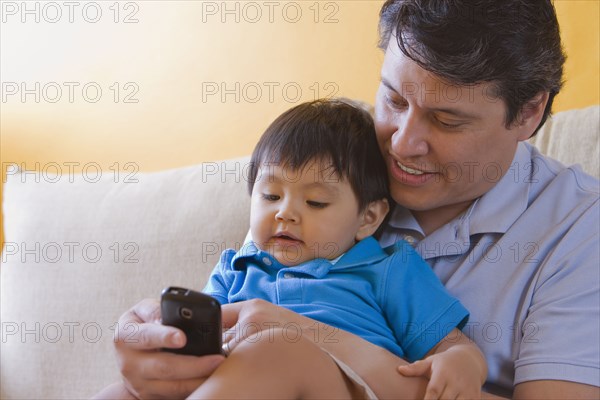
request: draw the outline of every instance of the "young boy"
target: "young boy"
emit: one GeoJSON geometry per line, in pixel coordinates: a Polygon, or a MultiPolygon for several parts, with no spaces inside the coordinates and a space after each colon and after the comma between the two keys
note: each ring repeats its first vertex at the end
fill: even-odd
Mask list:
{"type": "MultiPolygon", "coordinates": [[[[460,303],[449,295],[426,263],[403,241],[383,251],[373,236],[389,211],[386,167],[376,141],[372,119],[368,113],[339,99],[301,104],[284,113],[273,122],[262,136],[252,155],[249,179],[251,199],[251,239],[237,252],[226,249],[203,291],[224,304],[258,298],[272,302],[328,325],[351,332],[404,358],[415,360],[429,356],[430,381],[427,392],[441,398],[476,398],[487,373],[486,364],[478,348],[457,331],[468,319],[468,313],[460,303]],[[453,339],[440,345],[450,335],[453,339]]],[[[374,398],[375,394],[361,379],[345,369],[343,364],[302,335],[311,333],[270,326],[254,329],[253,334],[237,344],[229,356],[189,398],[374,398]]],[[[334,331],[328,339],[336,340],[334,331]]]]}

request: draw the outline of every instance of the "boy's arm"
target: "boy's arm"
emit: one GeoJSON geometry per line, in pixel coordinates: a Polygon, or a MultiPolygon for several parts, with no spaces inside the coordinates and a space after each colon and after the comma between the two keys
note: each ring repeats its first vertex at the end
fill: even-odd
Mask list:
{"type": "Polygon", "coordinates": [[[236,252],[228,248],[221,255],[220,260],[211,273],[204,288],[203,287],[202,292],[210,295],[216,299],[221,304],[228,304],[228,295],[232,284],[232,280],[230,275],[231,271],[231,261],[236,252]]]}
{"type": "Polygon", "coordinates": [[[430,350],[425,358],[408,365],[400,365],[397,370],[404,376],[423,376],[430,379],[425,396],[425,398],[481,398],[481,388],[486,379],[487,373],[487,366],[484,356],[478,347],[465,335],[459,330],[455,329],[430,350]]]}

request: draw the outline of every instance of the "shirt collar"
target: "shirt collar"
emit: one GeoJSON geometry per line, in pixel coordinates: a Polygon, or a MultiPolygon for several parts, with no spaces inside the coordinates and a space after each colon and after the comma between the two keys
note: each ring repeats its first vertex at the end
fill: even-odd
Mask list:
{"type": "Polygon", "coordinates": [[[387,257],[386,252],[382,249],[377,240],[374,237],[370,236],[355,244],[349,251],[345,253],[339,261],[334,266],[335,269],[344,269],[377,262],[387,257]]]}
{"type": "Polygon", "coordinates": [[[534,181],[534,170],[531,158],[531,148],[521,141],[518,146],[510,168],[493,188],[473,203],[469,212],[470,235],[482,233],[505,233],[523,213],[528,208],[530,184],[534,181]]]}
{"type": "Polygon", "coordinates": [[[330,260],[322,258],[313,260],[294,266],[288,267],[278,262],[273,256],[266,252],[259,249],[253,241],[247,241],[231,260],[232,269],[237,270],[243,270],[247,268],[248,263],[257,264],[262,268],[278,270],[284,268],[288,271],[309,275],[315,278],[322,278],[333,269],[338,270],[373,263],[384,259],[387,255],[376,240],[372,237],[367,237],[356,244],[342,256],[337,260],[330,260]]]}
{"type": "Polygon", "coordinates": [[[420,226],[410,211],[404,207],[396,205],[393,211],[389,221],[389,225],[395,228],[406,230],[411,230],[417,232],[422,236],[425,236],[420,226]]]}

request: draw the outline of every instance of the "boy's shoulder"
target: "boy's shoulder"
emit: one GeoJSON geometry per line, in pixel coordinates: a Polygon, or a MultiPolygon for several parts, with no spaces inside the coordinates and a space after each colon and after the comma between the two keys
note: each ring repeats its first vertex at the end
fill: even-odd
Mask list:
{"type": "Polygon", "coordinates": [[[219,263],[220,267],[226,269],[233,269],[235,265],[240,260],[257,257],[259,250],[256,246],[253,241],[248,241],[238,250],[231,248],[226,249],[221,253],[219,263]]]}
{"type": "Polygon", "coordinates": [[[403,253],[416,253],[413,247],[405,240],[399,240],[385,247],[383,247],[383,251],[390,257],[396,256],[403,253]]]}
{"type": "Polygon", "coordinates": [[[345,269],[359,267],[370,269],[377,265],[382,273],[390,267],[396,269],[400,269],[404,266],[412,265],[425,262],[407,241],[401,240],[384,248],[380,244],[373,236],[364,239],[353,246],[336,264],[335,269],[345,269]]]}

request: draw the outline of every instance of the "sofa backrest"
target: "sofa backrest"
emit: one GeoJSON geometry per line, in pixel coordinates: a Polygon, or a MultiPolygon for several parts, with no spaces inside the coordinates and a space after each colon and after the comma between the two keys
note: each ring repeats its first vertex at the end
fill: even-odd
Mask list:
{"type": "Polygon", "coordinates": [[[112,349],[112,338],[119,315],[143,298],[157,298],[164,287],[172,285],[200,290],[224,248],[240,248],[248,229],[249,203],[246,182],[248,159],[244,158],[155,173],[116,176],[107,172],[97,180],[95,175],[55,176],[15,173],[7,180],[3,205],[6,239],[0,270],[2,330],[0,358],[0,398],[88,398],[104,386],[119,379],[112,349]]]}

